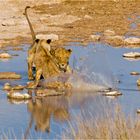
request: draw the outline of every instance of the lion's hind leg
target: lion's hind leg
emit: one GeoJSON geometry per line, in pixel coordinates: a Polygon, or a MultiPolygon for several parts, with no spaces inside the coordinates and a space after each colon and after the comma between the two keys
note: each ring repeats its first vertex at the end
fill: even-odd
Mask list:
{"type": "Polygon", "coordinates": [[[27,59],[28,63],[28,78],[29,80],[33,80],[34,78],[32,68],[33,64],[34,54],[31,53],[29,49],[28,54],[28,61],[27,59]]]}

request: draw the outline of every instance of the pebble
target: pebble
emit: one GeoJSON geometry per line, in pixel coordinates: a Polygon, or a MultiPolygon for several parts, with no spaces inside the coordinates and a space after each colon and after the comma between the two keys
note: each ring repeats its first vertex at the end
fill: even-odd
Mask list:
{"type": "Polygon", "coordinates": [[[9,83],[5,83],[3,89],[6,90],[11,90],[11,85],[9,83]]]}
{"type": "Polygon", "coordinates": [[[134,72],[130,72],[130,75],[140,75],[140,73],[138,72],[132,71],[134,72]]]}
{"type": "Polygon", "coordinates": [[[122,93],[118,91],[109,91],[111,92],[107,92],[102,95],[109,96],[118,96],[122,95],[122,93]]]}
{"type": "Polygon", "coordinates": [[[100,41],[101,37],[101,35],[91,35],[92,40],[95,41],[100,41]]]}
{"type": "Polygon", "coordinates": [[[128,52],[130,53],[125,53],[124,52],[123,57],[131,58],[135,58],[140,57],[140,53],[138,52],[128,52]]]}

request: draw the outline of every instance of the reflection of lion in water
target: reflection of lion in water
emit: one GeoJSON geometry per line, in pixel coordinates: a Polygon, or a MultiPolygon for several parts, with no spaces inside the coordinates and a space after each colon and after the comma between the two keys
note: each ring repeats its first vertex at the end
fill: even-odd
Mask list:
{"type": "Polygon", "coordinates": [[[28,22],[30,28],[33,41],[33,43],[31,47],[29,48],[28,53],[28,77],[30,80],[34,79],[32,69],[33,63],[35,64],[36,68],[36,73],[35,82],[31,82],[28,86],[29,88],[33,88],[37,86],[39,82],[41,75],[46,79],[47,78],[51,76],[55,76],[59,74],[61,72],[65,72],[70,71],[69,64],[69,58],[71,54],[72,51],[70,49],[66,50],[65,48],[59,48],[53,49],[50,47],[51,39],[37,39],[34,31],[30,21],[27,13],[27,9],[31,7],[27,6],[25,9],[25,13],[24,13],[28,22]]]}
{"type": "Polygon", "coordinates": [[[33,118],[35,125],[35,130],[38,131],[47,132],[45,131],[50,132],[50,123],[51,117],[53,117],[55,121],[59,121],[61,122],[69,120],[70,116],[68,110],[68,102],[66,98],[61,96],[57,97],[56,96],[54,97],[48,97],[42,100],[38,99],[34,100],[36,101],[34,102],[30,100],[27,107],[28,107],[28,111],[32,114],[30,115],[34,117],[33,118]]]}

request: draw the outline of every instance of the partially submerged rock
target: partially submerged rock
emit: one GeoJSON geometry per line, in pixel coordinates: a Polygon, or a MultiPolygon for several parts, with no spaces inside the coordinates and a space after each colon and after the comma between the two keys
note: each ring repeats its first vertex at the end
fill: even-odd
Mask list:
{"type": "Polygon", "coordinates": [[[138,72],[132,71],[134,72],[130,72],[130,75],[140,75],[140,73],[138,72]]]}
{"type": "Polygon", "coordinates": [[[129,37],[128,39],[127,37],[124,41],[125,44],[128,45],[140,45],[140,38],[134,37],[129,37]]]}
{"type": "Polygon", "coordinates": [[[5,83],[3,89],[6,90],[11,90],[11,85],[9,83],[5,83]]]}
{"type": "Polygon", "coordinates": [[[10,91],[12,92],[7,93],[7,97],[9,98],[21,100],[27,99],[31,99],[31,96],[30,95],[26,93],[22,94],[23,93],[16,92],[10,91]]]}
{"type": "Polygon", "coordinates": [[[21,79],[21,75],[18,74],[14,72],[0,72],[0,79],[21,79]]]}
{"type": "Polygon", "coordinates": [[[5,83],[3,89],[6,90],[23,90],[25,86],[19,85],[12,86],[8,83],[5,83]]]}
{"type": "Polygon", "coordinates": [[[103,95],[108,96],[118,96],[122,95],[122,93],[116,90],[117,91],[110,91],[103,94],[103,95]]]}
{"type": "Polygon", "coordinates": [[[128,52],[130,53],[125,53],[124,52],[123,57],[132,58],[136,58],[140,57],[140,53],[138,52],[128,52]]]}
{"type": "Polygon", "coordinates": [[[10,54],[6,53],[0,53],[0,58],[4,59],[7,58],[5,59],[10,58],[12,57],[10,54]]]}

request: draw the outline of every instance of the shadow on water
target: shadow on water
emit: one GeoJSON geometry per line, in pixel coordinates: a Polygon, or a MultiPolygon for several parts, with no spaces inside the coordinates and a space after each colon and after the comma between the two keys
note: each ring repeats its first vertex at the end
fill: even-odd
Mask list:
{"type": "MultiPolygon", "coordinates": [[[[7,135],[8,138],[12,138],[16,136],[16,138],[48,138],[52,139],[57,138],[61,138],[62,134],[69,128],[71,123],[75,121],[73,116],[77,116],[82,112],[86,112],[87,115],[83,117],[89,118],[88,117],[89,110],[96,116],[102,116],[103,112],[107,109],[113,110],[115,103],[120,103],[123,109],[126,114],[130,114],[130,112],[134,112],[135,109],[140,106],[139,98],[140,96],[139,92],[135,83],[137,77],[133,77],[129,75],[130,71],[139,70],[139,61],[132,62],[122,58],[122,54],[127,51],[131,51],[133,49],[128,49],[122,48],[118,49],[114,48],[101,44],[90,44],[86,47],[75,46],[72,42],[69,46],[73,51],[72,55],[70,59],[70,64],[74,72],[70,77],[69,80],[72,84],[75,90],[70,94],[65,94],[61,96],[51,96],[38,99],[34,98],[30,100],[22,101],[7,100],[5,93],[5,91],[1,90],[0,101],[0,130],[1,136],[7,135]],[[99,90],[109,87],[123,89],[127,90],[122,90],[123,96],[119,97],[114,100],[101,95],[99,90]],[[117,84],[117,79],[121,80],[121,83],[117,84]]],[[[6,62],[0,61],[1,71],[13,71],[18,73],[22,75],[22,80],[11,80],[9,83],[24,84],[28,81],[27,76],[27,72],[26,55],[27,49],[25,46],[25,52],[20,51],[18,57],[14,57],[6,62]]],[[[4,83],[10,80],[0,80],[0,89],[2,89],[4,83]]],[[[16,52],[10,51],[8,53],[14,53],[16,52]]],[[[24,92],[30,92],[29,90],[24,92]]]]}

